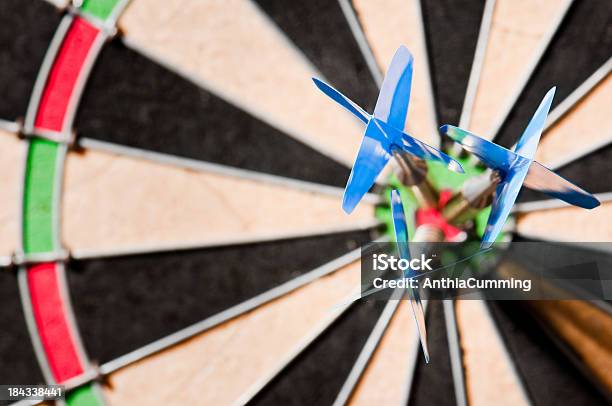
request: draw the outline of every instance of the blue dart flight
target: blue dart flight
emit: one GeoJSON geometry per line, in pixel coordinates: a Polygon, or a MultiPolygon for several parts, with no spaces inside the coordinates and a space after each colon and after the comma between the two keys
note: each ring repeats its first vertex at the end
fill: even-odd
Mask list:
{"type": "Polygon", "coordinates": [[[368,114],[360,107],[334,88],[318,79],[313,78],[315,85],[324,93],[358,118],[366,125],[364,137],[350,175],[344,194],[342,206],[345,212],[351,213],[365,194],[373,185],[376,179],[386,165],[395,150],[405,152],[422,159],[439,161],[455,172],[463,173],[463,169],[458,162],[435,148],[424,143],[405,133],[406,119],[410,95],[412,76],[413,57],[406,47],[402,46],[395,53],[382,85],[374,111],[373,115],[368,114]]]}
{"type": "MultiPolygon", "coordinates": [[[[408,245],[409,238],[405,215],[402,202],[399,191],[391,190],[391,202],[393,222],[397,245],[400,258],[410,260],[410,253],[408,245]]],[[[427,342],[425,319],[423,308],[418,289],[406,288],[419,334],[421,344],[426,362],[429,363],[429,354],[427,342]]],[[[404,277],[416,277],[420,275],[416,271],[406,270],[404,277]]]]}
{"type": "Polygon", "coordinates": [[[573,205],[588,209],[596,208],[600,203],[594,196],[560,176],[543,165],[534,160],[536,151],[555,92],[554,86],[545,96],[527,126],[513,151],[481,138],[460,128],[449,125],[442,126],[440,130],[477,157],[487,166],[499,172],[501,180],[496,189],[491,211],[480,248],[489,248],[495,241],[507,219],[512,207],[523,184],[529,188],[540,191],[573,205]]]}

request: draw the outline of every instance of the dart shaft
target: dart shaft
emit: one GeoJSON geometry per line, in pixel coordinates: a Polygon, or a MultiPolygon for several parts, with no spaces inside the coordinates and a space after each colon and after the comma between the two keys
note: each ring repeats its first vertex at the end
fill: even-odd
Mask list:
{"type": "Polygon", "coordinates": [[[418,203],[419,207],[426,208],[432,208],[436,207],[438,198],[436,192],[427,179],[427,167],[425,161],[415,157],[404,154],[397,150],[393,150],[393,154],[401,169],[400,180],[403,184],[410,187],[418,203]]]}
{"type": "Polygon", "coordinates": [[[456,224],[460,224],[472,219],[484,208],[491,203],[493,195],[500,180],[499,174],[494,171],[487,171],[479,176],[469,180],[463,185],[461,192],[457,193],[447,204],[442,211],[442,215],[449,223],[456,224]]]}

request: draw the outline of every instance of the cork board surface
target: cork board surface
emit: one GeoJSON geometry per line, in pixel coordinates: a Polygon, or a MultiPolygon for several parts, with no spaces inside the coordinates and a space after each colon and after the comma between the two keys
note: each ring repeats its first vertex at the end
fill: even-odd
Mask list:
{"type": "Polygon", "coordinates": [[[410,103],[406,122],[407,130],[417,138],[435,147],[439,145],[435,108],[432,89],[427,64],[427,54],[422,26],[422,18],[419,12],[419,3],[415,0],[388,0],[382,8],[379,3],[366,0],[354,0],[353,5],[375,58],[384,73],[395,52],[400,45],[404,45],[410,50],[414,57],[414,69],[410,103]]]}
{"type": "Polygon", "coordinates": [[[20,230],[19,217],[20,219],[20,210],[19,206],[21,199],[20,194],[21,190],[22,176],[27,144],[16,137],[16,135],[0,130],[0,185],[2,185],[2,199],[0,199],[0,226],[2,231],[0,233],[0,257],[10,256],[17,248],[20,244],[19,240],[20,230]]]}
{"type": "Polygon", "coordinates": [[[194,77],[208,89],[320,151],[347,165],[351,164],[360,141],[361,126],[347,113],[338,108],[312,84],[311,77],[319,75],[316,70],[271,21],[252,2],[245,0],[188,0],[135,0],[130,3],[118,23],[128,42],[171,65],[194,77]]]}
{"type": "Polygon", "coordinates": [[[510,102],[512,95],[520,85],[528,71],[531,62],[538,52],[543,40],[557,22],[560,16],[565,10],[569,0],[497,0],[494,7],[493,15],[478,85],[473,104],[469,130],[487,139],[493,136],[491,132],[510,102]]]}
{"type": "Polygon", "coordinates": [[[599,242],[612,241],[612,203],[608,202],[592,210],[587,210],[576,207],[566,207],[521,214],[517,218],[517,232],[521,235],[544,240],[550,240],[568,242],[599,242]]]}
{"type": "Polygon", "coordinates": [[[470,405],[529,405],[529,401],[523,389],[503,343],[498,334],[484,302],[479,300],[457,300],[456,305],[456,315],[460,338],[460,344],[463,351],[467,397],[470,405]],[[504,394],[503,398],[499,394],[504,394]]]}
{"type": "Polygon", "coordinates": [[[590,151],[596,146],[600,146],[612,141],[612,120],[610,120],[610,106],[612,106],[612,75],[608,75],[568,112],[545,132],[540,142],[536,157],[538,161],[547,166],[554,167],[559,163],[583,153],[590,151]]]}
{"type": "Polygon", "coordinates": [[[403,399],[407,377],[410,372],[410,353],[415,351],[415,347],[418,343],[418,338],[412,315],[412,311],[408,300],[402,300],[391,320],[380,342],[356,387],[348,404],[352,405],[393,404],[400,405],[403,399]]]}
{"type": "Polygon", "coordinates": [[[305,338],[314,333],[327,324],[336,311],[333,307],[340,303],[360,285],[360,263],[356,262],[234,320],[223,324],[184,343],[117,372],[110,376],[111,388],[105,388],[105,395],[112,404],[146,405],[151,404],[233,404],[243,395],[259,385],[261,379],[274,373],[301,344],[305,338]]]}
{"type": "Polygon", "coordinates": [[[62,223],[63,241],[73,250],[112,250],[132,248],[141,249],[179,245],[202,246],[314,234],[373,226],[376,222],[372,205],[363,201],[351,216],[345,215],[341,208],[341,196],[322,194],[225,175],[194,171],[98,151],[88,151],[82,154],[70,153],[66,165],[62,223]]]}

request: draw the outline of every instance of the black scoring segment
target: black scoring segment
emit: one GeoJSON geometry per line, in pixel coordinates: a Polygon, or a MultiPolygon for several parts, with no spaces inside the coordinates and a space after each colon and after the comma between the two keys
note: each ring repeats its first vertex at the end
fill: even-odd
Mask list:
{"type": "Polygon", "coordinates": [[[45,1],[35,0],[1,0],[0,8],[0,119],[13,120],[25,116],[28,104],[36,78],[46,52],[61,19],[61,14],[51,5],[45,1]]]}
{"type": "Polygon", "coordinates": [[[75,313],[85,346],[92,359],[106,362],[195,323],[314,269],[369,241],[370,233],[365,231],[274,242],[175,252],[76,261],[71,264],[68,279],[75,313]]]}
{"type": "Polygon", "coordinates": [[[372,111],[378,94],[378,90],[375,82],[348,24],[338,1],[320,0],[298,1],[292,2],[290,6],[283,0],[254,0],[316,67],[332,85],[370,112],[372,111]]]}
{"type": "MultiPolygon", "coordinates": [[[[36,359],[34,349],[28,331],[22,307],[16,275],[5,268],[0,268],[0,297],[2,301],[0,308],[0,384],[40,384],[44,383],[40,367],[36,359]]],[[[12,403],[0,400],[0,405],[12,403]]]]}
{"type": "Polygon", "coordinates": [[[75,123],[77,131],[80,136],[167,154],[226,165],[343,187],[349,175],[349,169],[330,159],[188,81],[127,48],[118,40],[105,46],[87,84],[75,123]]]}
{"type": "Polygon", "coordinates": [[[382,301],[371,301],[365,302],[357,301],[342,316],[309,346],[267,386],[259,393],[251,403],[257,405],[298,405],[302,404],[315,405],[332,405],[337,396],[378,319],[386,302],[382,301]]]}
{"type": "Polygon", "coordinates": [[[426,320],[429,350],[431,359],[429,364],[426,364],[419,344],[418,360],[412,385],[409,402],[410,406],[432,405],[449,406],[457,404],[455,400],[447,334],[445,324],[443,303],[438,300],[430,300],[428,304],[426,320]]]}
{"type": "Polygon", "coordinates": [[[433,88],[435,94],[438,119],[441,124],[457,124],[459,120],[478,38],[481,20],[485,1],[456,2],[448,1],[423,1],[422,5],[423,15],[433,88]]]}

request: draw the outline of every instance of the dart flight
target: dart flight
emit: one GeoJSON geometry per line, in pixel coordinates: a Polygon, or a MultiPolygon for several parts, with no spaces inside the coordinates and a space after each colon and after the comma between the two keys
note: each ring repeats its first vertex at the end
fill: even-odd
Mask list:
{"type": "Polygon", "coordinates": [[[449,125],[442,126],[441,131],[460,144],[467,150],[479,158],[484,164],[498,172],[500,176],[500,182],[496,189],[491,211],[480,248],[489,248],[495,241],[507,219],[523,184],[529,188],[540,191],[573,205],[588,209],[596,208],[600,203],[595,197],[534,160],[536,151],[555,92],[554,87],[546,94],[518,142],[513,151],[507,149],[462,129],[449,125]]]}
{"type": "Polygon", "coordinates": [[[407,153],[421,159],[439,161],[455,172],[463,173],[463,169],[457,161],[433,147],[405,133],[406,121],[410,96],[413,65],[413,57],[406,47],[402,46],[395,53],[382,85],[374,111],[373,115],[369,114],[351,100],[329,85],[313,77],[314,83],[320,90],[354,115],[366,125],[364,137],[354,164],[344,193],[342,206],[345,212],[351,213],[365,194],[371,188],[389,160],[394,151],[407,153]]]}
{"type": "MultiPolygon", "coordinates": [[[[405,215],[402,202],[399,191],[391,190],[391,202],[393,222],[397,246],[400,258],[410,261],[410,253],[408,245],[409,238],[405,215]]],[[[429,354],[427,342],[425,319],[423,308],[419,293],[418,288],[414,289],[408,286],[407,291],[415,320],[419,334],[421,344],[426,362],[429,363],[429,354]]],[[[410,278],[419,276],[419,273],[411,269],[407,269],[404,273],[404,277],[410,278]]]]}

